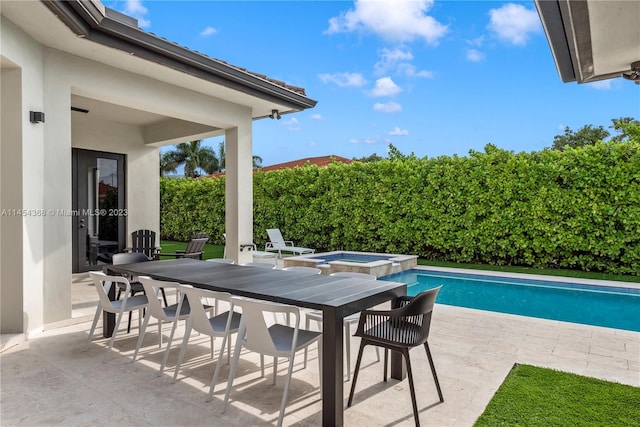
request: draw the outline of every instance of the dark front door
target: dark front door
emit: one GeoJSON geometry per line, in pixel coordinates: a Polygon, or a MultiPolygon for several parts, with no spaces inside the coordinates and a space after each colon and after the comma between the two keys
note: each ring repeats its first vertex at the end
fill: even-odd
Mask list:
{"type": "Polygon", "coordinates": [[[111,255],[124,249],[125,243],[126,211],[124,185],[124,155],[89,150],[73,149],[72,157],[73,165],[72,177],[73,183],[73,264],[72,268],[74,273],[99,269],[110,262],[111,255]]]}

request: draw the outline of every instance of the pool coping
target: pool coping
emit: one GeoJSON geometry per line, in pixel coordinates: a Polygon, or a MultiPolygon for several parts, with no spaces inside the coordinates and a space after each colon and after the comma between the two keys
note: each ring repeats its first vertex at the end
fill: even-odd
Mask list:
{"type": "Polygon", "coordinates": [[[625,282],[606,280],[595,279],[577,278],[562,276],[554,276],[538,274],[503,272],[462,268],[439,267],[431,266],[418,265],[412,269],[439,272],[480,275],[494,277],[515,278],[553,282],[559,283],[582,284],[587,285],[616,287],[623,288],[640,289],[640,283],[632,282],[625,282]]]}

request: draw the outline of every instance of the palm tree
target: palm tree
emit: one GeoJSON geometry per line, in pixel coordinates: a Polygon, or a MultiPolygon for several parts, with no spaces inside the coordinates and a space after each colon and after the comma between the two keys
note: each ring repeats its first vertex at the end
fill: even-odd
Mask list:
{"type": "Polygon", "coordinates": [[[185,177],[196,177],[201,176],[197,169],[201,169],[208,174],[217,172],[220,168],[220,162],[213,149],[201,146],[201,140],[197,140],[186,143],[177,144],[175,150],[166,152],[161,156],[160,165],[161,174],[168,172],[174,172],[180,165],[184,165],[184,173],[185,177]]]}
{"type": "MultiPolygon", "coordinates": [[[[220,141],[218,151],[219,167],[220,165],[218,172],[223,172],[226,168],[226,148],[225,141],[220,141]]],[[[252,157],[253,167],[257,168],[261,167],[262,161],[262,157],[255,155],[252,157]]]]}

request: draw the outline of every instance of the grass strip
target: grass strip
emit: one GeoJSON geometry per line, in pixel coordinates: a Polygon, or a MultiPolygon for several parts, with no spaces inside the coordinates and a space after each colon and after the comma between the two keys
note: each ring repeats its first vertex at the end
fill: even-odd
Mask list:
{"type": "Polygon", "coordinates": [[[483,413],[475,423],[474,427],[517,426],[533,427],[596,426],[637,427],[640,423],[640,388],[583,376],[533,366],[516,364],[498,390],[483,413]]]}

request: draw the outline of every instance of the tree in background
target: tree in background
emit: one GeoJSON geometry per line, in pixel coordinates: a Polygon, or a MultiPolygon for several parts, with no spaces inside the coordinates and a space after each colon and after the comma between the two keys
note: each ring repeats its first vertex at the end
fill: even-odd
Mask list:
{"type": "MultiPolygon", "coordinates": [[[[224,140],[219,143],[218,153],[219,165],[220,165],[219,170],[211,173],[219,172],[223,172],[226,168],[226,145],[224,140]]],[[[260,156],[254,155],[252,157],[252,164],[253,168],[258,168],[262,167],[262,163],[263,159],[260,156]]]]}
{"type": "Polygon", "coordinates": [[[562,151],[566,147],[581,147],[595,144],[600,141],[604,140],[610,136],[610,141],[619,142],[629,141],[634,142],[640,142],[640,121],[631,117],[620,117],[622,118],[612,119],[612,124],[609,128],[614,130],[617,134],[612,136],[611,133],[602,126],[595,127],[592,125],[585,125],[576,132],[566,127],[563,135],[556,135],[551,149],[562,151]]]}
{"type": "Polygon", "coordinates": [[[184,165],[184,176],[192,178],[197,177],[201,175],[199,170],[203,170],[207,174],[214,173],[220,169],[220,162],[213,149],[201,146],[201,140],[197,140],[186,143],[177,144],[175,149],[164,153],[161,157],[160,163],[161,173],[171,172],[175,172],[179,166],[184,165]]]}
{"type": "Polygon", "coordinates": [[[601,141],[611,135],[603,126],[595,127],[591,125],[585,125],[576,132],[575,132],[567,126],[564,130],[564,134],[554,136],[553,144],[551,148],[555,150],[563,151],[567,147],[576,148],[596,144],[596,142],[601,141]]]}
{"type": "Polygon", "coordinates": [[[373,155],[366,156],[359,158],[355,158],[355,156],[352,160],[361,162],[366,163],[370,163],[377,162],[385,159],[375,153],[371,154],[373,155]]]}
{"type": "Polygon", "coordinates": [[[623,117],[625,118],[612,119],[613,125],[610,127],[620,133],[612,137],[610,140],[620,142],[625,141],[636,142],[640,143],[640,121],[636,119],[629,117],[623,117]]]}

